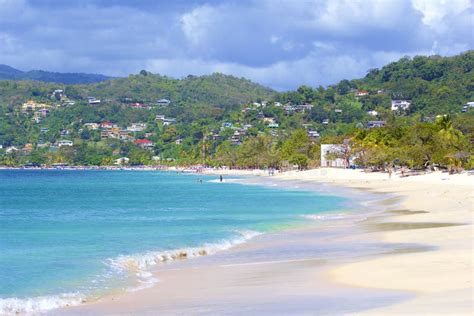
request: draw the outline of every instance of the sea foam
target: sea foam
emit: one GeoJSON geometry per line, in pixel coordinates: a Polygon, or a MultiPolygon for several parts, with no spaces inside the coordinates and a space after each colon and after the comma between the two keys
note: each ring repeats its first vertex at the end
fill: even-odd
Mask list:
{"type": "Polygon", "coordinates": [[[84,302],[84,296],[78,293],[65,293],[65,294],[27,298],[8,298],[0,299],[0,315],[7,315],[28,314],[26,315],[36,314],[58,308],[77,305],[84,302]]]}
{"type": "Polygon", "coordinates": [[[176,260],[180,260],[210,255],[220,251],[226,250],[243,243],[261,234],[261,233],[253,231],[237,231],[238,237],[232,238],[234,239],[225,240],[215,243],[207,243],[200,247],[184,248],[166,251],[152,251],[140,254],[119,256],[115,258],[107,260],[107,263],[114,268],[137,273],[139,275],[144,275],[143,272],[147,269],[160,263],[171,262],[176,260]]]}
{"type": "Polygon", "coordinates": [[[321,215],[302,215],[303,218],[314,220],[327,221],[338,220],[347,218],[348,215],[346,214],[323,214],[325,215],[319,214],[321,215]]]}

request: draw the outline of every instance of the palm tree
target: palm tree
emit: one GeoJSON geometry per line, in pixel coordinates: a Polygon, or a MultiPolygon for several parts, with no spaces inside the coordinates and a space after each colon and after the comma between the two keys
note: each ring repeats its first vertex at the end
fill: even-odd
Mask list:
{"type": "Polygon", "coordinates": [[[439,132],[442,137],[449,141],[456,140],[459,138],[460,134],[459,130],[456,129],[453,125],[451,117],[448,113],[444,115],[438,115],[436,118],[436,123],[440,129],[439,132]]]}

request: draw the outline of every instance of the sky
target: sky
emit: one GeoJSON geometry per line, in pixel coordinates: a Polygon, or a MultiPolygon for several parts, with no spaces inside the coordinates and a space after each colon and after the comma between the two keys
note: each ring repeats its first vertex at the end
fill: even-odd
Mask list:
{"type": "Polygon", "coordinates": [[[6,64],[22,70],[42,69],[51,71],[100,73],[113,76],[124,76],[144,70],[176,78],[220,72],[246,78],[278,90],[295,89],[301,85],[318,86],[336,83],[342,79],[351,79],[364,76],[368,69],[379,67],[405,56],[440,54],[447,57],[474,48],[474,5],[472,0],[211,0],[149,0],[65,0],[0,0],[0,64],[6,64]]]}

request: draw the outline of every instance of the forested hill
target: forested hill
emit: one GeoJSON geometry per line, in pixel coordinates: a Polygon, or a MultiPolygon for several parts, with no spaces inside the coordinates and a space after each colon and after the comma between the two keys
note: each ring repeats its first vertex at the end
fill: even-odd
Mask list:
{"type": "Polygon", "coordinates": [[[246,79],[217,73],[205,76],[189,76],[183,79],[175,79],[150,73],[142,70],[139,75],[131,75],[126,78],[117,78],[93,84],[69,85],[46,83],[35,81],[0,81],[0,104],[14,105],[32,98],[39,101],[49,99],[52,91],[56,89],[63,89],[68,97],[73,100],[87,102],[87,98],[91,96],[104,101],[109,100],[105,103],[129,103],[133,102],[146,103],[154,103],[159,99],[170,99],[173,105],[197,105],[204,107],[230,108],[253,101],[261,99],[271,99],[275,95],[275,91],[246,79]]]}
{"type": "Polygon", "coordinates": [[[73,73],[67,73],[51,72],[39,70],[34,70],[25,72],[14,68],[9,66],[0,64],[0,80],[35,80],[44,82],[48,82],[68,84],[81,84],[94,83],[104,81],[110,79],[111,77],[99,74],[73,73]]]}
{"type": "Polygon", "coordinates": [[[430,117],[445,113],[459,113],[463,104],[474,100],[474,50],[451,57],[429,56],[404,57],[379,69],[370,69],[364,78],[348,80],[343,80],[326,88],[302,86],[295,91],[291,91],[279,94],[278,99],[281,103],[289,102],[296,103],[309,102],[318,106],[319,117],[327,116],[337,108],[342,109],[344,113],[341,117],[343,121],[360,120],[365,112],[374,110],[380,113],[390,112],[391,100],[408,100],[411,104],[408,110],[402,114],[407,115],[419,114],[430,117]]]}
{"type": "Polygon", "coordinates": [[[246,79],[218,73],[205,76],[188,76],[183,79],[175,79],[150,73],[142,70],[139,74],[130,76],[126,78],[121,78],[107,81],[92,85],[85,85],[70,87],[67,92],[67,95],[78,98],[83,98],[89,95],[102,98],[125,98],[130,99],[136,102],[142,102],[149,103],[161,98],[172,100],[174,105],[198,104],[207,105],[223,108],[239,105],[260,99],[269,99],[274,96],[275,91],[246,79]]]}
{"type": "Polygon", "coordinates": [[[474,51],[470,50],[462,54],[451,57],[431,56],[417,56],[413,58],[406,57],[385,66],[380,69],[371,69],[363,80],[353,80],[360,88],[374,91],[381,89],[389,94],[392,98],[401,99],[408,99],[412,101],[411,111],[435,114],[459,111],[459,106],[474,99],[474,51]]]}

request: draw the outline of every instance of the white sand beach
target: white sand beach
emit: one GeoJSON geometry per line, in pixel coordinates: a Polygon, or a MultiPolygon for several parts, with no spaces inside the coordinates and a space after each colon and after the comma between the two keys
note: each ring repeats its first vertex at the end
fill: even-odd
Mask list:
{"type": "MultiPolygon", "coordinates": [[[[466,174],[452,175],[438,172],[424,175],[401,178],[397,175],[389,176],[383,173],[365,173],[359,170],[327,169],[317,169],[306,171],[293,171],[270,177],[265,180],[274,181],[296,180],[307,182],[318,182],[370,191],[400,197],[399,205],[393,208],[390,216],[384,216],[353,224],[365,228],[354,239],[379,241],[383,242],[420,245],[431,247],[430,251],[406,251],[355,259],[349,257],[341,264],[323,264],[314,259],[301,258],[279,261],[209,265],[178,266],[160,271],[158,277],[160,281],[155,287],[132,293],[121,293],[75,307],[53,311],[54,315],[135,314],[239,314],[243,313],[262,314],[317,314],[327,295],[342,296],[358,308],[343,310],[342,314],[355,315],[473,315],[473,253],[474,177],[466,174]],[[370,300],[381,303],[371,305],[370,300]]],[[[275,241],[257,240],[234,248],[229,252],[262,251],[269,247],[287,247],[293,243],[310,243],[322,241],[304,239],[302,234],[296,239],[289,233],[275,241]]],[[[247,172],[228,170],[224,173],[219,170],[213,174],[238,175],[266,175],[265,171],[247,172]]],[[[331,309],[326,306],[325,313],[331,315],[331,309]]],[[[330,246],[331,238],[326,238],[330,246]]]]}
{"type": "Polygon", "coordinates": [[[474,240],[474,177],[467,174],[450,175],[439,172],[402,178],[394,175],[390,180],[388,174],[380,173],[365,173],[359,170],[329,169],[319,169],[310,171],[286,173],[278,176],[279,179],[298,179],[308,181],[318,181],[356,188],[363,188],[382,193],[393,193],[404,198],[401,202],[402,208],[411,211],[424,211],[426,212],[392,217],[383,221],[394,225],[386,225],[388,231],[374,232],[372,237],[393,243],[406,242],[430,245],[437,248],[433,251],[386,256],[341,266],[330,271],[330,275],[336,282],[364,287],[413,291],[417,294],[414,299],[398,304],[366,312],[371,315],[472,315],[473,310],[474,240]],[[408,229],[410,223],[425,224],[427,228],[419,229],[408,229]],[[464,224],[457,226],[434,227],[436,223],[464,224]]]}

